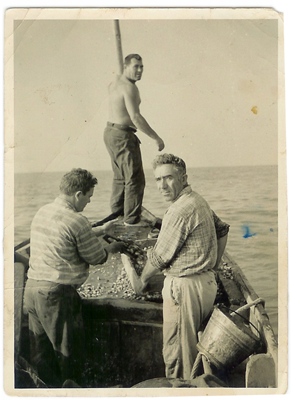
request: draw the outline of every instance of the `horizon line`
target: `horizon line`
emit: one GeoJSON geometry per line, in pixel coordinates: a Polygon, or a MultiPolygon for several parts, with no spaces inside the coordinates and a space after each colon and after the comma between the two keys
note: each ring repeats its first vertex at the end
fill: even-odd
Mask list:
{"type": "MultiPolygon", "coordinates": [[[[187,170],[192,169],[213,168],[232,168],[236,167],[240,168],[247,167],[266,167],[277,166],[278,168],[278,163],[276,164],[266,164],[246,165],[231,165],[211,166],[193,166],[187,167],[187,170]]],[[[16,174],[20,174],[41,173],[65,173],[71,170],[73,168],[65,170],[45,171],[14,171],[14,175],[16,174]]],[[[112,169],[90,169],[90,171],[99,172],[112,172],[112,169]]],[[[148,167],[143,169],[146,171],[152,170],[151,167],[148,167]]]]}

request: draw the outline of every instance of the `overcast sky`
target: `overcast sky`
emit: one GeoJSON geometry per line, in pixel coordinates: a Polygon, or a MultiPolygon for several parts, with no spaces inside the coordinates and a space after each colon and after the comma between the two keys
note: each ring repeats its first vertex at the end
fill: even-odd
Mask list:
{"type": "MultiPolygon", "coordinates": [[[[152,127],[165,141],[165,152],[171,152],[184,158],[189,167],[194,167],[277,164],[278,120],[278,54],[277,21],[273,19],[223,19],[155,20],[120,20],[123,54],[138,53],[143,57],[144,73],[141,81],[137,83],[141,97],[141,112],[152,127]]],[[[15,172],[65,171],[75,167],[82,167],[94,171],[111,169],[110,162],[103,140],[103,133],[107,118],[107,86],[118,71],[113,20],[28,20],[16,22],[14,34],[15,122],[15,172]]],[[[149,168],[152,160],[157,153],[155,143],[142,132],[138,132],[145,168],[149,168]]]]}

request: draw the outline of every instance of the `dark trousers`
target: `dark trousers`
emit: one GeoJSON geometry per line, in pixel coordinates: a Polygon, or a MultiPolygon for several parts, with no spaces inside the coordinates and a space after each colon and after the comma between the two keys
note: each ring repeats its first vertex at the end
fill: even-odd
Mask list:
{"type": "Polygon", "coordinates": [[[80,297],[73,286],[60,284],[44,281],[39,281],[28,279],[25,290],[24,301],[25,306],[28,312],[29,322],[31,364],[36,370],[40,378],[50,387],[61,387],[63,383],[66,379],[71,379],[79,383],[83,367],[84,357],[84,336],[80,297]]]}
{"type": "Polygon", "coordinates": [[[139,140],[133,132],[114,128],[106,127],[104,133],[104,141],[111,158],[111,162],[114,175],[113,180],[111,200],[111,212],[120,215],[124,215],[124,221],[131,224],[138,222],[141,213],[141,209],[145,185],[145,178],[142,163],[139,140]]]}

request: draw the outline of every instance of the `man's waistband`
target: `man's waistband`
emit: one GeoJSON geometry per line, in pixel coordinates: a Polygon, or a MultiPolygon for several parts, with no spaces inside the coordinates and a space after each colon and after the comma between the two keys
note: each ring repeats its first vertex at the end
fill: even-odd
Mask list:
{"type": "Polygon", "coordinates": [[[177,270],[177,272],[173,271],[174,270],[170,268],[163,271],[165,276],[170,276],[174,278],[194,278],[198,276],[202,275],[206,273],[210,273],[210,272],[216,275],[216,271],[213,271],[215,270],[209,268],[196,271],[192,269],[191,271],[189,270],[186,272],[181,272],[177,270]]]}
{"type": "Polygon", "coordinates": [[[50,289],[62,287],[68,288],[72,288],[76,290],[76,289],[80,287],[80,285],[70,284],[66,284],[55,282],[44,280],[38,280],[30,278],[28,278],[27,281],[26,285],[29,287],[46,288],[50,288],[50,289]]]}
{"type": "Polygon", "coordinates": [[[107,122],[107,126],[113,128],[115,128],[120,130],[129,131],[135,133],[137,131],[136,128],[128,125],[123,125],[115,123],[107,122]]]}

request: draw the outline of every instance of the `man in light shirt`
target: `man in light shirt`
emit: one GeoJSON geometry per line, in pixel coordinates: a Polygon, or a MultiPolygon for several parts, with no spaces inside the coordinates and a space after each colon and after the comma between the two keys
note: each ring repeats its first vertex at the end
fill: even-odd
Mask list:
{"type": "Polygon", "coordinates": [[[164,198],[170,205],[163,218],[161,230],[154,248],[148,251],[148,260],[140,278],[134,282],[134,288],[137,293],[143,293],[151,277],[160,271],[166,276],[162,293],[163,297],[163,353],[167,378],[178,378],[190,380],[191,372],[197,353],[197,333],[202,323],[210,313],[216,297],[217,287],[215,276],[215,271],[219,264],[226,245],[229,225],[221,221],[210,208],[207,202],[197,193],[193,191],[187,182],[186,167],[185,163],[182,159],[171,154],[164,154],[156,157],[153,164],[155,177],[158,188],[164,198]]]}

